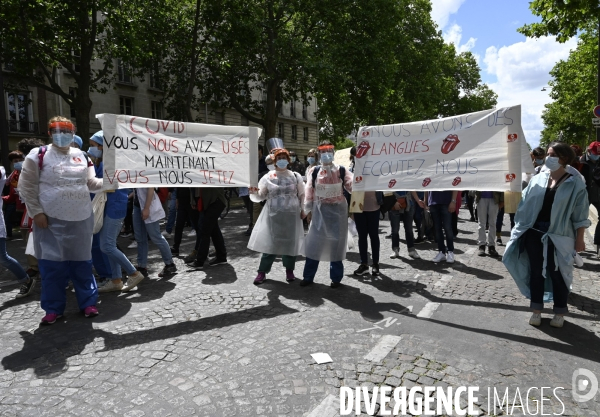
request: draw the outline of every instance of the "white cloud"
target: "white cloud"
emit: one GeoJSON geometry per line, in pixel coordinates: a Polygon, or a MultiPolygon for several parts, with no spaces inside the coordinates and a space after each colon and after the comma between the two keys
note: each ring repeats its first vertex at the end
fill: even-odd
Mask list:
{"type": "Polygon", "coordinates": [[[486,72],[496,77],[498,81],[488,84],[498,95],[498,107],[522,104],[522,125],[527,139],[531,146],[538,146],[540,137],[540,132],[543,128],[541,116],[545,104],[551,102],[547,92],[540,91],[550,80],[549,72],[559,60],[568,58],[569,50],[576,48],[576,39],[571,40],[564,44],[557,43],[553,37],[545,37],[537,39],[526,38],[526,41],[498,48],[494,46],[487,48],[484,60],[486,72]]]}
{"type": "Polygon", "coordinates": [[[431,15],[433,19],[438,25],[442,31],[448,23],[450,15],[456,13],[465,0],[432,0],[432,11],[431,15]]]}
{"type": "Polygon", "coordinates": [[[464,44],[460,44],[462,37],[462,28],[458,24],[454,24],[443,33],[443,37],[446,43],[452,43],[455,45],[457,52],[461,53],[469,51],[474,48],[477,39],[472,37],[464,44]]]}

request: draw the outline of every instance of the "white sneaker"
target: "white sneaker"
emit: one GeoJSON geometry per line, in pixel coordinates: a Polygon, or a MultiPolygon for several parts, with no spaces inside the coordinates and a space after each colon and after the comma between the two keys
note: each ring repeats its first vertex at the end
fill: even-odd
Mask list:
{"type": "Polygon", "coordinates": [[[394,253],[390,254],[390,258],[392,259],[399,258],[399,250],[393,250],[393,252],[394,253]]]}
{"type": "Polygon", "coordinates": [[[193,229],[191,231],[187,233],[187,236],[189,237],[193,236],[196,236],[196,231],[197,230],[193,229]]]}
{"type": "Polygon", "coordinates": [[[102,285],[98,287],[98,292],[100,293],[116,291],[120,291],[122,290],[123,286],[122,282],[118,284],[114,283],[113,281],[109,279],[102,285]]]}
{"type": "Polygon", "coordinates": [[[440,250],[433,260],[434,263],[438,263],[442,261],[446,261],[447,259],[446,255],[442,252],[440,250]]]}
{"type": "Polygon", "coordinates": [[[137,248],[138,244],[137,241],[134,240],[127,248],[137,248]]]}
{"type": "Polygon", "coordinates": [[[413,248],[408,251],[409,257],[411,257],[413,259],[421,259],[420,255],[417,253],[416,249],[413,248]]]}
{"type": "Polygon", "coordinates": [[[165,231],[162,232],[162,236],[163,236],[168,239],[169,238],[173,237],[172,236],[172,233],[170,233],[165,230],[165,231]]]}
{"type": "Polygon", "coordinates": [[[141,272],[137,271],[134,275],[128,277],[126,284],[122,287],[121,291],[126,292],[127,292],[134,288],[145,278],[143,274],[141,272]]]}
{"type": "Polygon", "coordinates": [[[541,314],[539,313],[533,313],[529,321],[529,324],[536,327],[541,325],[541,314]]]}
{"type": "Polygon", "coordinates": [[[446,262],[449,263],[454,263],[455,260],[454,253],[450,251],[448,251],[446,258],[446,262]]]}
{"type": "Polygon", "coordinates": [[[553,327],[558,328],[562,328],[564,324],[564,316],[555,314],[553,318],[550,322],[550,325],[553,327]]]}

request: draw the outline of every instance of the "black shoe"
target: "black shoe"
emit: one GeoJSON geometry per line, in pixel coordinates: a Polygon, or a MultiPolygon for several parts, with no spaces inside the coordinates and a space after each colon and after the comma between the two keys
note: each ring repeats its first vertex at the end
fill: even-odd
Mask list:
{"type": "Polygon", "coordinates": [[[195,250],[194,249],[191,253],[184,258],[184,263],[187,264],[193,263],[196,260],[197,256],[197,251],[195,250]]]}
{"type": "Polygon", "coordinates": [[[19,292],[16,296],[16,298],[22,298],[28,296],[32,292],[36,282],[36,280],[34,277],[30,277],[29,280],[21,285],[19,292]]]}
{"type": "Polygon", "coordinates": [[[204,267],[204,262],[200,262],[197,260],[196,260],[193,262],[188,264],[189,267],[196,270],[202,270],[204,267]]]}
{"type": "Polygon", "coordinates": [[[478,252],[478,256],[485,256],[485,247],[486,249],[485,245],[480,245],[482,246],[479,246],[478,252]]]}
{"type": "Polygon", "coordinates": [[[470,222],[475,222],[476,220],[472,215],[470,218],[470,222]]]}
{"type": "Polygon", "coordinates": [[[489,246],[488,249],[488,254],[493,257],[498,257],[499,255],[497,251],[496,251],[494,246],[489,246]]]}
{"type": "Polygon", "coordinates": [[[313,284],[313,281],[309,281],[304,279],[298,284],[302,287],[308,286],[313,284]]]}
{"type": "Polygon", "coordinates": [[[145,277],[143,278],[148,278],[149,275],[148,272],[147,268],[143,267],[136,267],[136,270],[140,272],[145,277]]]}
{"type": "Polygon", "coordinates": [[[496,242],[496,243],[498,246],[502,246],[503,244],[501,237],[497,237],[496,242]]]}
{"type": "Polygon", "coordinates": [[[362,264],[354,271],[354,275],[362,276],[363,275],[368,273],[369,269],[367,265],[363,264],[362,264]]]}
{"type": "Polygon", "coordinates": [[[175,264],[173,263],[169,264],[171,265],[165,265],[165,266],[161,272],[157,275],[160,277],[168,276],[176,273],[177,269],[175,264]]]}
{"type": "Polygon", "coordinates": [[[421,244],[426,242],[425,238],[421,236],[422,237],[417,237],[414,242],[416,244],[421,244]]]}
{"type": "Polygon", "coordinates": [[[179,255],[179,248],[171,247],[170,250],[171,250],[171,254],[174,255],[179,255]]]}
{"type": "Polygon", "coordinates": [[[216,257],[216,251],[213,251],[209,252],[208,256],[209,258],[216,257]]]}
{"type": "Polygon", "coordinates": [[[215,259],[211,259],[208,263],[209,266],[215,266],[228,263],[226,257],[225,259],[213,258],[215,259]]]}
{"type": "Polygon", "coordinates": [[[341,282],[331,282],[330,287],[333,288],[337,288],[341,286],[342,285],[341,282]]]}
{"type": "Polygon", "coordinates": [[[251,225],[246,231],[244,234],[246,235],[244,236],[251,236],[253,227],[251,225]]]}
{"type": "Polygon", "coordinates": [[[373,264],[372,267],[372,273],[371,271],[372,276],[379,276],[380,274],[379,269],[379,265],[377,264],[373,264]]]}
{"type": "Polygon", "coordinates": [[[388,234],[390,235],[385,236],[385,239],[392,239],[392,234],[388,234]]]}

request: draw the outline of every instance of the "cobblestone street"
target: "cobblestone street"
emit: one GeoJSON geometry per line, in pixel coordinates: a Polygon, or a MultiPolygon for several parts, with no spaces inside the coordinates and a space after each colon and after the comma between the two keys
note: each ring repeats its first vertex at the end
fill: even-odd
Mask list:
{"type": "MultiPolygon", "coordinates": [[[[98,318],[86,319],[78,311],[74,294],[70,292],[65,318],[46,328],[38,325],[43,313],[39,306],[40,284],[31,297],[15,300],[18,288],[7,271],[2,272],[0,286],[0,416],[252,416],[333,416],[339,414],[340,386],[479,386],[477,414],[511,415],[511,407],[499,410],[488,396],[488,387],[502,393],[508,388],[511,405],[518,387],[524,402],[529,387],[565,387],[546,399],[544,413],[574,416],[600,416],[600,394],[590,401],[577,404],[572,397],[572,373],[579,368],[588,369],[600,379],[600,264],[588,235],[584,268],[576,268],[567,321],[561,330],[550,327],[551,305],[547,305],[541,328],[529,326],[529,303],[520,293],[499,258],[477,256],[477,224],[468,220],[468,210],[461,210],[455,264],[435,264],[430,261],[436,253],[434,244],[416,245],[422,259],[412,261],[402,240],[400,258],[390,259],[389,221],[381,221],[381,277],[351,275],[360,262],[357,249],[348,253],[342,287],[331,289],[327,265],[321,264],[314,286],[299,287],[299,280],[286,284],[284,268],[278,260],[263,286],[252,285],[260,255],[246,249],[247,214],[236,208],[221,222],[230,263],[191,272],[182,261],[194,245],[194,237],[184,237],[176,275],[164,280],[156,276],[162,267],[159,252],[150,244],[151,274],[132,293],[101,293],[98,318]],[[318,365],[310,353],[327,352],[334,362],[318,365]],[[395,340],[387,351],[377,348],[395,340]]],[[[24,264],[24,241],[18,239],[8,244],[8,252],[24,264]]],[[[512,408],[512,415],[530,415],[535,409],[512,408]]],[[[304,258],[296,263],[296,277],[302,277],[304,258]]],[[[505,215],[503,242],[508,241],[509,220],[505,215]]],[[[126,249],[126,256],[135,261],[135,249],[126,249]]],[[[121,248],[131,241],[120,239],[121,248]]],[[[538,391],[527,395],[540,399],[538,391]]]]}

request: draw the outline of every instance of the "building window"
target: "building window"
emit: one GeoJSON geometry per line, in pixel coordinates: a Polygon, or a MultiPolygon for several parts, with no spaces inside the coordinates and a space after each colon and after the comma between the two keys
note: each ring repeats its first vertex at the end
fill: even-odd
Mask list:
{"type": "MultiPolygon", "coordinates": [[[[69,87],[69,95],[74,103],[74,101],[75,98],[77,93],[77,89],[72,87],[69,87]]],[[[70,117],[73,119],[77,118],[76,117],[76,108],[73,102],[73,105],[70,106],[70,117]]]]}
{"type": "Polygon", "coordinates": [[[296,117],[295,105],[295,101],[291,101],[290,104],[290,117],[296,117]]]}
{"type": "Polygon", "coordinates": [[[225,125],[225,111],[221,111],[219,112],[215,112],[215,124],[221,125],[225,125]]]}
{"type": "Polygon", "coordinates": [[[292,138],[290,139],[294,140],[297,140],[297,126],[293,125],[291,128],[292,130],[292,138]]]}
{"type": "Polygon", "coordinates": [[[131,73],[132,73],[131,68],[130,66],[119,59],[118,62],[118,81],[122,83],[133,84],[133,79],[131,73]]]}
{"type": "Polygon", "coordinates": [[[150,86],[152,88],[158,89],[161,89],[159,72],[159,68],[158,63],[154,63],[151,70],[149,74],[149,78],[150,86]]]}
{"type": "Polygon", "coordinates": [[[303,130],[303,140],[306,142],[308,142],[309,138],[309,131],[308,127],[304,127],[303,130]]]}
{"type": "Polygon", "coordinates": [[[155,119],[161,119],[163,118],[162,111],[162,102],[152,101],[151,104],[152,118],[155,119]]]}
{"type": "Polygon", "coordinates": [[[280,139],[284,139],[284,123],[278,123],[278,136],[280,139]]]}
{"type": "Polygon", "coordinates": [[[20,132],[36,132],[36,123],[32,123],[33,116],[33,112],[31,96],[31,92],[7,92],[7,107],[9,119],[8,121],[9,131],[20,132]]]}
{"type": "Polygon", "coordinates": [[[308,120],[308,109],[306,104],[303,104],[302,113],[302,118],[306,120],[308,120]]]}
{"type": "Polygon", "coordinates": [[[120,96],[119,98],[120,100],[120,114],[125,115],[133,115],[133,98],[120,96]]]}
{"type": "Polygon", "coordinates": [[[249,121],[245,116],[241,115],[241,126],[249,126],[249,121]]]}

